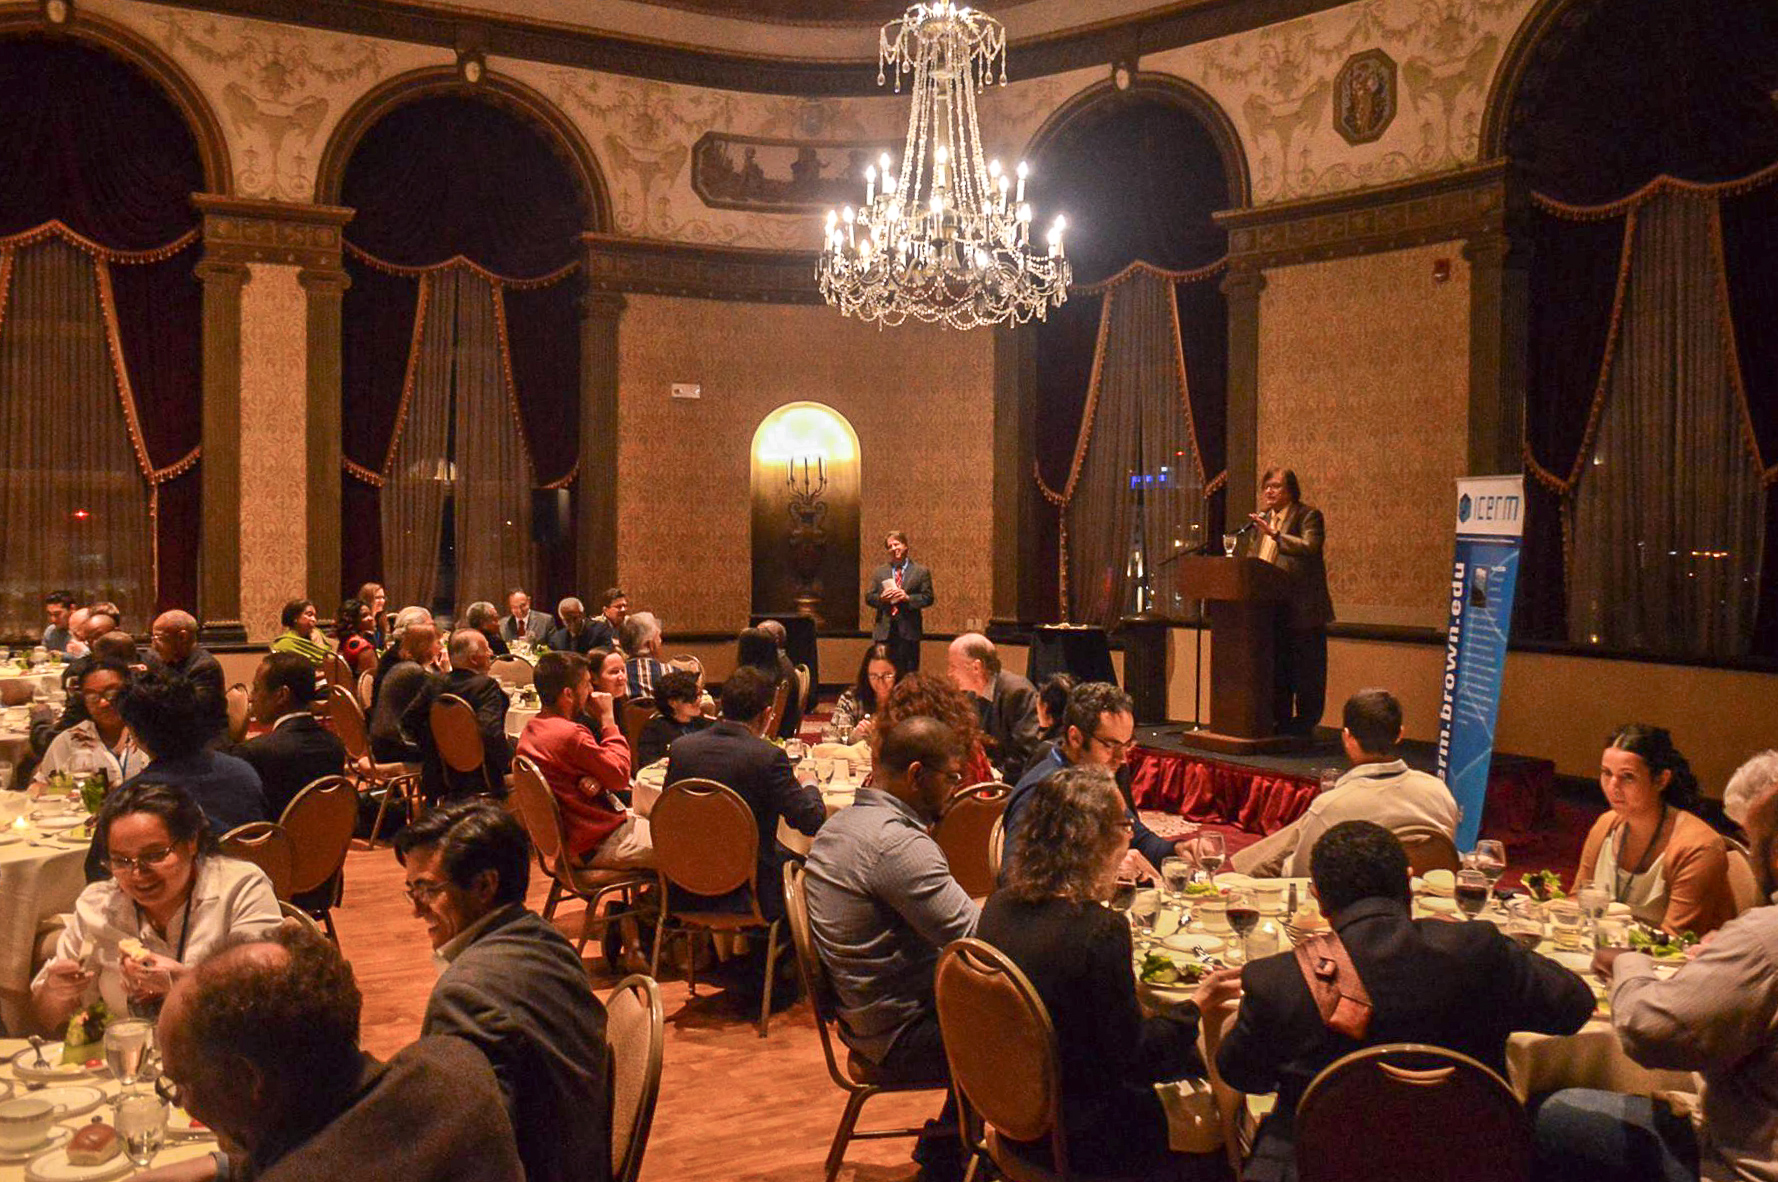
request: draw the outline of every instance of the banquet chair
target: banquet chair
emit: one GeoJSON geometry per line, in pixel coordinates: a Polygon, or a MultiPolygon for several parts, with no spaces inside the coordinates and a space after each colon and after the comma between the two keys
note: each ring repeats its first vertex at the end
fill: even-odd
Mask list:
{"type": "MultiPolygon", "coordinates": [[[[1007,956],[983,941],[971,938],[951,942],[940,956],[935,975],[935,1001],[959,1116],[968,1133],[965,1140],[975,1158],[986,1157],[998,1173],[1011,1182],[1087,1182],[1084,1176],[1071,1171],[1061,1111],[1060,1061],[1055,1033],[1047,1008],[1027,978],[1007,956]],[[1004,1144],[1003,1139],[1048,1143],[1052,1164],[1047,1167],[1023,1157],[1004,1144]]],[[[965,1179],[973,1178],[981,1162],[972,1159],[965,1179]]]]}
{"type": "Polygon", "coordinates": [[[802,709],[805,713],[811,708],[814,688],[811,671],[805,663],[799,663],[794,666],[797,682],[798,700],[802,709]]]}
{"type": "Polygon", "coordinates": [[[514,757],[512,803],[516,803],[517,815],[528,833],[538,865],[552,885],[541,912],[544,919],[552,919],[564,896],[572,894],[587,903],[576,952],[581,952],[596,929],[601,930],[612,922],[613,915],[599,916],[599,903],[608,896],[618,895],[633,911],[637,892],[653,882],[653,874],[645,870],[610,870],[575,866],[566,848],[559,803],[548,787],[535,763],[524,755],[514,757]]]}
{"type": "Polygon", "coordinates": [[[240,682],[230,686],[225,693],[225,699],[228,733],[230,739],[237,743],[244,740],[249,718],[248,687],[240,682]]]}
{"type": "Polygon", "coordinates": [[[329,687],[336,685],[352,688],[356,683],[356,677],[349,663],[339,652],[330,650],[323,658],[318,670],[319,675],[329,687]]]}
{"type": "Polygon", "coordinates": [[[375,683],[375,670],[368,670],[357,678],[357,698],[362,709],[367,710],[371,707],[375,683]]]}
{"type": "MultiPolygon", "coordinates": [[[[350,781],[343,775],[321,777],[300,790],[283,812],[278,824],[288,833],[293,853],[289,889],[293,899],[333,883],[342,871],[357,820],[358,795],[350,781]]],[[[338,942],[329,904],[307,909],[320,921],[330,939],[338,942]]]]}
{"type": "Polygon", "coordinates": [[[371,750],[364,712],[357,699],[344,686],[329,686],[327,703],[335,734],[340,738],[347,755],[347,769],[359,793],[368,796],[380,796],[380,801],[366,846],[374,850],[391,798],[401,798],[407,803],[410,819],[417,817],[423,805],[419,787],[422,767],[419,763],[377,762],[371,750]]]}
{"type": "Polygon", "coordinates": [[[295,921],[317,938],[326,939],[328,935],[310,914],[288,900],[279,899],[280,914],[286,919],[295,921]]]}
{"type": "Polygon", "coordinates": [[[512,686],[526,686],[533,685],[535,681],[535,671],[530,663],[520,658],[507,656],[493,658],[487,675],[512,686]]]}
{"type": "Polygon", "coordinates": [[[997,884],[1003,861],[1005,840],[1004,815],[997,817],[989,836],[989,865],[997,884]]]}
{"type": "Polygon", "coordinates": [[[623,705],[622,728],[633,762],[641,733],[648,721],[659,714],[659,708],[651,698],[632,698],[623,705]]]}
{"type": "Polygon", "coordinates": [[[1200,1032],[1202,1056],[1207,1068],[1208,1081],[1223,1133],[1225,1149],[1233,1175],[1239,1177],[1245,1156],[1251,1151],[1255,1129],[1249,1121],[1245,1094],[1229,1085],[1221,1076],[1216,1066],[1216,1058],[1226,1025],[1235,1018],[1239,1005],[1239,998],[1232,998],[1200,1015],[1200,1032]]]}
{"type": "Polygon", "coordinates": [[[776,736],[779,725],[783,718],[789,701],[790,683],[787,679],[778,683],[771,706],[764,719],[760,734],[770,739],[776,736]]]}
{"type": "Polygon", "coordinates": [[[1484,1064],[1460,1053],[1428,1045],[1401,1043],[1368,1047],[1335,1061],[1314,1077],[1298,1104],[1293,1129],[1299,1182],[1355,1182],[1398,1177],[1406,1170],[1419,1182],[1518,1182],[1529,1178],[1532,1154],[1530,1124],[1524,1108],[1507,1083],[1484,1064]]]}
{"type": "Polygon", "coordinates": [[[473,775],[479,778],[487,795],[504,796],[504,785],[496,782],[492,769],[487,765],[484,745],[475,710],[463,698],[447,693],[438,696],[429,709],[429,726],[436,751],[445,768],[459,775],[473,775]]]}
{"type": "Polygon", "coordinates": [[[933,838],[945,855],[952,876],[973,899],[990,895],[997,886],[998,868],[992,850],[993,832],[1003,816],[1012,788],[1004,783],[989,781],[959,789],[945,804],[933,831],[933,838]]]}
{"type": "Polygon", "coordinates": [[[1737,842],[1727,839],[1727,875],[1737,916],[1761,904],[1757,882],[1749,853],[1737,842]]]}
{"type": "Polygon", "coordinates": [[[917,1136],[924,1131],[923,1125],[899,1128],[855,1131],[864,1104],[873,1096],[884,1093],[946,1090],[950,1084],[945,1078],[916,1081],[885,1080],[879,1068],[848,1050],[842,1067],[831,1026],[837,1021],[837,1004],[832,985],[813,943],[804,884],[806,872],[796,861],[783,866],[786,914],[800,980],[812,1004],[830,1079],[849,1097],[825,1161],[826,1182],[834,1182],[842,1165],[847,1145],[854,1139],[880,1139],[917,1136]]]}
{"type": "MultiPolygon", "coordinates": [[[[767,933],[767,951],[759,1030],[761,1039],[768,1035],[781,920],[767,920],[759,910],[757,872],[759,826],[745,801],[733,790],[711,779],[687,778],[667,786],[651,810],[650,819],[662,901],[661,923],[657,926],[650,973],[658,979],[661,953],[671,920],[677,920],[691,952],[696,930],[734,932],[764,928],[767,933]],[[742,886],[748,887],[748,912],[740,913],[673,909],[670,904],[669,886],[700,896],[722,896],[742,886]]],[[[696,995],[696,960],[687,954],[690,994],[696,995]]]]}
{"type": "Polygon", "coordinates": [[[261,868],[270,880],[276,897],[281,900],[289,899],[294,863],[294,849],[289,835],[279,824],[261,821],[247,823],[230,830],[219,839],[219,853],[223,856],[253,863],[261,868]]]}
{"type": "Polygon", "coordinates": [[[650,977],[638,974],[626,977],[611,990],[605,1001],[610,1094],[611,1182],[636,1182],[650,1132],[662,1073],[664,1046],[664,1016],[657,983],[650,977]]]}
{"type": "Polygon", "coordinates": [[[1461,868],[1461,861],[1451,836],[1432,826],[1412,825],[1395,830],[1394,834],[1406,851],[1412,874],[1422,876],[1433,869],[1444,869],[1455,872],[1461,868]]]}

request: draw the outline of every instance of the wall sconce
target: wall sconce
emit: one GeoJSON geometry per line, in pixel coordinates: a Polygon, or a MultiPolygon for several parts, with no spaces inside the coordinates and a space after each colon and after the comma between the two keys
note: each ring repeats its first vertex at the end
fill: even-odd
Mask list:
{"type": "Polygon", "coordinates": [[[1451,278],[1452,266],[1450,258],[1437,258],[1433,264],[1433,278],[1435,282],[1441,284],[1446,282],[1451,278]]]}
{"type": "Polygon", "coordinates": [[[480,83],[486,75],[486,64],[484,54],[479,49],[459,50],[457,62],[457,70],[461,79],[472,86],[480,83]]]}
{"type": "Polygon", "coordinates": [[[73,15],[72,6],[72,0],[43,0],[41,7],[41,13],[44,20],[51,25],[64,26],[69,23],[73,15]]]}
{"type": "Polygon", "coordinates": [[[1115,62],[1112,67],[1112,82],[1115,89],[1120,92],[1127,92],[1132,87],[1136,70],[1136,64],[1134,60],[1126,62],[1115,62]]]}

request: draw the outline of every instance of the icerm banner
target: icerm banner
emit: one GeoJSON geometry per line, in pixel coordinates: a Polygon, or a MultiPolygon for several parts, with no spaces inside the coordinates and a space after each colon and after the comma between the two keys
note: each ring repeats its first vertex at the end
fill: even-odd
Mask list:
{"type": "Polygon", "coordinates": [[[1472,849],[1479,835],[1486,794],[1519,563],[1525,502],[1522,476],[1461,478],[1457,481],[1455,550],[1444,658],[1437,775],[1448,785],[1462,811],[1455,842],[1460,852],[1472,849]]]}

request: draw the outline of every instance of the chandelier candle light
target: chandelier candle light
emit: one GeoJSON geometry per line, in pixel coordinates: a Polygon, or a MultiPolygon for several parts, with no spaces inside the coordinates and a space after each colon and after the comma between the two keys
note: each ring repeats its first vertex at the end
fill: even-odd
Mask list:
{"type": "Polygon", "coordinates": [[[1066,221],[1058,215],[1039,249],[1031,248],[1032,207],[1024,200],[1028,168],[1022,161],[1011,175],[996,160],[985,163],[975,105],[977,88],[999,83],[1005,84],[1006,35],[1000,22],[980,12],[945,1],[914,6],[881,29],[879,86],[891,70],[899,93],[903,73],[912,75],[912,104],[901,171],[893,175],[889,154],[865,170],[864,205],[828,212],[817,280],[824,299],[843,313],[894,327],[911,317],[960,329],[1046,317],[1048,309],[1064,302],[1072,274],[1061,242],[1066,221]]]}

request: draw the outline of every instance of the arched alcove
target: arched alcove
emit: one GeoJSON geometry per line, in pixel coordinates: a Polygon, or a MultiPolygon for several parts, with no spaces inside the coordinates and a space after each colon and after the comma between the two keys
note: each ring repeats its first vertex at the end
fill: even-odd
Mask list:
{"type": "Polygon", "coordinates": [[[861,455],[857,434],[845,416],[823,403],[800,401],[782,405],[763,418],[751,441],[751,498],[752,611],[756,614],[800,612],[823,622],[848,623],[855,619],[860,595],[859,507],[861,484],[861,455]]]}

